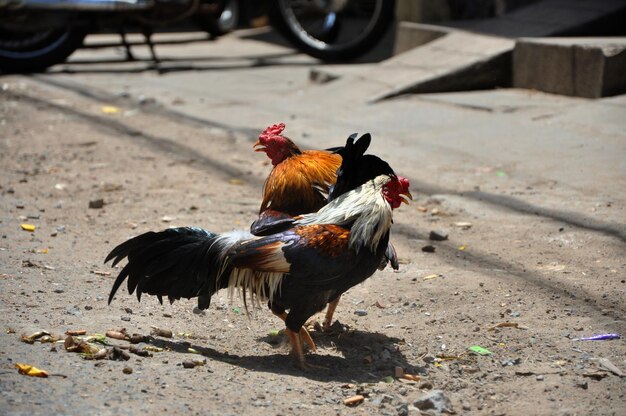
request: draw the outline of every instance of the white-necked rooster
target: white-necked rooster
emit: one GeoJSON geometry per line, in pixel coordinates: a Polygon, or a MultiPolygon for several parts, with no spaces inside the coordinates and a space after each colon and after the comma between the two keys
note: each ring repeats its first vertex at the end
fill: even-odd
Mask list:
{"type": "MultiPolygon", "coordinates": [[[[410,197],[408,180],[392,173],[378,175],[327,204],[317,212],[277,222],[274,232],[259,238],[243,231],[230,232],[219,235],[194,227],[173,228],[159,232],[148,232],[120,244],[107,256],[105,263],[113,259],[113,266],[126,257],[129,261],[117,277],[109,296],[109,304],[126,278],[129,293],[136,292],[138,299],[145,293],[173,301],[182,298],[199,297],[199,307],[208,307],[212,295],[220,289],[227,288],[231,294],[238,290],[242,293],[244,301],[249,298],[256,304],[266,300],[272,312],[284,320],[294,356],[301,367],[307,368],[302,344],[306,342],[313,351],[316,345],[302,326],[308,319],[350,288],[370,277],[381,263],[387,250],[393,210],[410,197]]],[[[342,166],[344,175],[350,177],[350,166],[342,166]]]]}

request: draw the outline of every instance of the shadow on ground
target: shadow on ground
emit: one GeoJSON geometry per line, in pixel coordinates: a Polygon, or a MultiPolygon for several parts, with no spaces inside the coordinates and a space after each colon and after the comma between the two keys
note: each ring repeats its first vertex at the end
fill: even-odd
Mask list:
{"type": "Polygon", "coordinates": [[[257,342],[268,342],[276,351],[280,348],[281,352],[264,355],[239,355],[222,352],[207,346],[183,344],[163,339],[152,339],[149,344],[189,356],[189,348],[193,348],[208,359],[223,362],[253,371],[287,375],[302,376],[313,380],[358,383],[379,381],[389,375],[389,367],[400,366],[410,373],[424,372],[423,368],[413,366],[396,346],[404,341],[380,333],[351,330],[340,334],[325,334],[315,331],[310,333],[318,346],[318,352],[306,354],[307,363],[320,368],[302,370],[295,363],[284,347],[285,334],[257,338],[257,342]],[[333,349],[340,353],[342,357],[324,354],[324,350],[333,349]],[[382,352],[384,360],[369,362],[369,357],[380,356],[382,352]]]}

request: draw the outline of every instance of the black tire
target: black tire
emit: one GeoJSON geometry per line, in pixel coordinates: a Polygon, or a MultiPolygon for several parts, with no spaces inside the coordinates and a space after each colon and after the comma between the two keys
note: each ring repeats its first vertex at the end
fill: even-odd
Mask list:
{"type": "MultiPolygon", "coordinates": [[[[395,17],[395,0],[347,0],[345,9],[336,13],[313,5],[320,3],[292,0],[278,0],[269,2],[269,15],[273,26],[277,29],[297,48],[301,51],[312,56],[325,61],[349,61],[361,56],[375,47],[393,22],[395,17]]],[[[332,4],[332,0],[326,2],[332,4]]]]}
{"type": "Polygon", "coordinates": [[[241,16],[241,7],[238,0],[227,0],[222,2],[223,4],[220,9],[219,16],[210,15],[199,13],[194,17],[196,22],[201,29],[204,30],[214,37],[222,36],[235,30],[239,24],[241,16]]]}
{"type": "Polygon", "coordinates": [[[49,67],[65,61],[76,49],[80,48],[87,33],[84,29],[76,27],[67,27],[69,28],[54,29],[46,31],[26,32],[9,31],[5,29],[0,29],[0,70],[5,73],[23,73],[43,71],[49,67]]]}

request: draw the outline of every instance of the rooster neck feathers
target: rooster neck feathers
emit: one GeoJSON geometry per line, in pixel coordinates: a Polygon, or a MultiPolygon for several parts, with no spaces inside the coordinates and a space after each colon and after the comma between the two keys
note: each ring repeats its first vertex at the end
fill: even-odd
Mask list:
{"type": "Polygon", "coordinates": [[[357,252],[364,247],[374,252],[378,244],[391,227],[392,221],[392,210],[382,193],[384,185],[390,181],[390,177],[386,175],[381,175],[352,191],[340,196],[315,213],[302,215],[295,225],[333,224],[343,226],[348,226],[352,223],[349,246],[357,252]]]}
{"type": "Polygon", "coordinates": [[[327,152],[310,150],[289,157],[273,168],[264,185],[263,200],[259,211],[262,212],[269,208],[294,215],[315,211],[325,203],[325,196],[328,192],[330,185],[336,182],[336,172],[341,162],[341,156],[327,152]]]}

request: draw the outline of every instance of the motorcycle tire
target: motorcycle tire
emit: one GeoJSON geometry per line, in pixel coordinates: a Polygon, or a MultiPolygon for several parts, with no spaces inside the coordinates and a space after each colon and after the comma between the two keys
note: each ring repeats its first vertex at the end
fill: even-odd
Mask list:
{"type": "Polygon", "coordinates": [[[209,33],[213,37],[218,37],[231,32],[235,30],[240,22],[241,14],[239,0],[228,0],[224,2],[218,17],[199,13],[194,17],[197,24],[201,29],[209,33]]]}
{"type": "Polygon", "coordinates": [[[65,28],[34,32],[10,32],[5,29],[0,31],[0,71],[7,73],[20,73],[41,72],[54,65],[63,62],[76,50],[81,47],[87,34],[86,30],[76,27],[65,28]]]}
{"type": "Polygon", "coordinates": [[[324,61],[332,62],[353,60],[373,49],[382,38],[395,19],[395,0],[346,0],[335,2],[347,5],[345,10],[335,13],[330,10],[333,0],[326,0],[329,10],[318,6],[320,2],[297,0],[278,0],[269,2],[268,14],[273,26],[280,32],[300,51],[324,61]],[[362,27],[355,27],[356,19],[350,16],[350,8],[370,8],[371,16],[363,18],[362,27]],[[316,19],[322,21],[321,25],[315,22],[311,16],[314,12],[318,15],[316,19]],[[350,29],[359,31],[358,33],[346,35],[350,29]],[[317,6],[317,11],[310,12],[317,6]],[[310,10],[301,10],[307,7],[310,10]]]}

